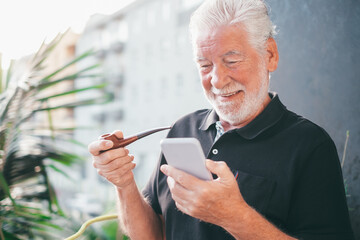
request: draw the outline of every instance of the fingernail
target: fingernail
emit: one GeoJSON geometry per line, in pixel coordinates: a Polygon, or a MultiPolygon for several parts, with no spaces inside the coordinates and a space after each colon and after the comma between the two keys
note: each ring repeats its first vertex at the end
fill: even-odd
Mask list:
{"type": "Polygon", "coordinates": [[[105,146],[108,147],[112,146],[112,142],[110,141],[106,141],[105,146]]]}
{"type": "Polygon", "coordinates": [[[165,175],[167,172],[167,165],[162,165],[160,168],[160,169],[165,175]]]}

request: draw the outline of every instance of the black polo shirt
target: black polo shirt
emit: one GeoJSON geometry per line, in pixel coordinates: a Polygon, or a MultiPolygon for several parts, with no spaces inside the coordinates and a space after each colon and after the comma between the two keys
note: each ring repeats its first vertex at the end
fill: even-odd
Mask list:
{"type": "MultiPolygon", "coordinates": [[[[215,124],[219,119],[214,110],[200,110],[184,117],[177,121],[169,132],[168,137],[195,137],[200,141],[204,152],[208,159],[219,161],[225,161],[233,172],[239,172],[237,180],[242,195],[246,202],[276,226],[288,234],[301,239],[341,240],[354,239],[350,225],[341,169],[335,145],[327,133],[321,128],[308,120],[289,111],[280,101],[277,95],[269,94],[273,98],[264,111],[245,127],[226,132],[214,143],[216,133],[215,124]]],[[[143,193],[156,213],[162,215],[165,220],[167,240],[188,240],[235,239],[220,227],[191,217],[177,210],[166,182],[166,178],[158,168],[167,162],[162,155],[160,160],[143,193]]]]}

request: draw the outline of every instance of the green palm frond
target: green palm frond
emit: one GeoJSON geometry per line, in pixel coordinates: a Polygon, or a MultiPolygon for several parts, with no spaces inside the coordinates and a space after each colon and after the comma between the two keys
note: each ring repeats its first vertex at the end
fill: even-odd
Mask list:
{"type": "Polygon", "coordinates": [[[66,69],[72,65],[80,61],[85,58],[90,56],[94,54],[94,52],[95,51],[91,50],[84,53],[68,63],[63,66],[57,70],[43,78],[41,81],[42,82],[46,82],[50,81],[53,77],[62,71],[66,69]]]}
{"type": "Polygon", "coordinates": [[[94,55],[94,51],[90,50],[80,55],[57,69],[50,72],[47,68],[46,64],[53,51],[65,35],[59,35],[49,44],[42,44],[36,54],[11,63],[5,78],[0,81],[1,88],[0,93],[0,239],[31,239],[35,236],[53,236],[49,229],[61,230],[57,224],[53,222],[54,216],[60,217],[64,215],[48,176],[48,168],[60,173],[66,177],[69,177],[59,164],[66,168],[77,162],[83,161],[81,157],[58,147],[56,142],[64,140],[71,142],[62,133],[73,130],[74,126],[64,127],[56,127],[52,121],[52,114],[59,109],[71,109],[87,105],[107,103],[112,100],[112,94],[104,93],[105,83],[76,88],[74,83],[66,90],[55,91],[58,84],[68,81],[84,81],[94,78],[102,78],[101,74],[95,72],[99,67],[99,63],[65,74],[70,68],[79,62],[94,55]],[[54,100],[86,91],[98,91],[94,98],[80,100],[72,99],[66,102],[54,100]],[[47,116],[48,122],[47,126],[40,125],[34,120],[40,116],[47,116]]]}

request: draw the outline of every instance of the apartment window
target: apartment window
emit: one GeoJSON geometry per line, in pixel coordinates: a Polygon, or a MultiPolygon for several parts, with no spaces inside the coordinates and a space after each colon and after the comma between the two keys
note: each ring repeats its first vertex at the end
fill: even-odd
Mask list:
{"type": "Polygon", "coordinates": [[[99,123],[99,124],[103,124],[105,123],[106,117],[105,113],[96,113],[98,114],[93,114],[93,119],[99,123]]]}
{"type": "Polygon", "coordinates": [[[130,21],[131,27],[132,30],[134,34],[138,34],[141,33],[143,27],[143,23],[145,19],[144,18],[144,11],[141,9],[134,13],[130,21]]]}
{"type": "Polygon", "coordinates": [[[163,20],[169,20],[171,15],[171,9],[169,0],[164,0],[162,4],[162,16],[163,20]]]}
{"type": "Polygon", "coordinates": [[[162,50],[166,50],[165,51],[170,49],[171,47],[171,41],[168,39],[164,39],[162,42],[161,40],[161,44],[162,50]]]}
{"type": "Polygon", "coordinates": [[[114,119],[120,121],[124,119],[124,112],[121,108],[120,110],[115,111],[113,114],[114,119]]]}
{"type": "Polygon", "coordinates": [[[95,30],[92,35],[94,47],[98,50],[102,48],[102,29],[99,28],[95,30]]]}
{"type": "Polygon", "coordinates": [[[124,42],[126,42],[128,39],[128,26],[127,22],[123,21],[120,21],[118,25],[118,37],[119,41],[124,42]]]}
{"type": "Polygon", "coordinates": [[[186,31],[182,28],[181,28],[177,31],[176,38],[176,48],[178,53],[181,54],[185,54],[186,49],[190,46],[187,45],[190,41],[188,37],[188,32],[186,31]]]}
{"type": "Polygon", "coordinates": [[[148,26],[154,26],[155,24],[156,13],[157,9],[156,10],[152,4],[147,10],[147,22],[148,26]]]}
{"type": "Polygon", "coordinates": [[[131,95],[132,99],[132,103],[138,103],[139,94],[138,93],[138,88],[136,86],[132,86],[132,92],[131,90],[132,94],[131,95]]]}
{"type": "Polygon", "coordinates": [[[184,83],[184,79],[182,74],[180,72],[178,75],[177,73],[176,80],[176,87],[175,91],[178,96],[181,96],[183,93],[184,83]]]}
{"type": "Polygon", "coordinates": [[[103,29],[101,35],[101,47],[104,49],[106,49],[110,47],[111,40],[111,36],[108,30],[107,29],[103,29]]]}
{"type": "Polygon", "coordinates": [[[167,38],[168,39],[163,39],[160,41],[159,54],[161,59],[165,61],[167,61],[168,52],[171,51],[172,46],[172,42],[167,38]]]}
{"type": "Polygon", "coordinates": [[[168,88],[168,79],[164,77],[163,77],[160,82],[162,83],[159,85],[160,89],[160,92],[159,97],[163,98],[167,96],[167,93],[169,89],[168,88]]]}
{"type": "Polygon", "coordinates": [[[153,59],[154,54],[152,46],[150,44],[146,44],[148,45],[145,45],[146,63],[151,63],[153,59]]]}
{"type": "Polygon", "coordinates": [[[152,81],[148,80],[146,80],[145,85],[144,92],[145,90],[145,101],[150,102],[152,101],[153,94],[152,89],[152,81]]]}

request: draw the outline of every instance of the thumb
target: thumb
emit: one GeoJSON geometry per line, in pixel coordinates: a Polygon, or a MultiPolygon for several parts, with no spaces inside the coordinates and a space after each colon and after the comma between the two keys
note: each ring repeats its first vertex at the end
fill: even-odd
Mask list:
{"type": "Polygon", "coordinates": [[[224,161],[215,161],[207,159],[206,162],[206,166],[209,170],[210,171],[215,174],[220,178],[222,178],[226,179],[230,178],[230,179],[234,177],[233,174],[227,165],[224,161]]]}

